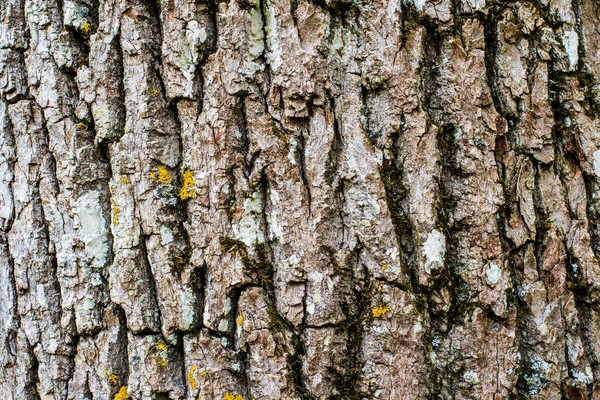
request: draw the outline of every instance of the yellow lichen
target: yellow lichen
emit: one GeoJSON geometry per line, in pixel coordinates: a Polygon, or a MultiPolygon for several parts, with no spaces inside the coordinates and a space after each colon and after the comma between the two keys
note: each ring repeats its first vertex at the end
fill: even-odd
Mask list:
{"type": "Polygon", "coordinates": [[[372,310],[372,314],[374,318],[379,318],[385,314],[389,311],[389,308],[387,306],[381,305],[376,308],[372,310]]]}
{"type": "Polygon", "coordinates": [[[127,386],[122,386],[119,391],[115,396],[113,400],[127,400],[130,398],[127,392],[127,386]]]}
{"type": "Polygon", "coordinates": [[[226,392],[223,398],[223,400],[244,400],[242,395],[236,395],[229,392],[226,392]]]}
{"type": "Polygon", "coordinates": [[[156,180],[156,174],[154,172],[150,172],[149,175],[151,179],[156,180]]]}
{"type": "Polygon", "coordinates": [[[201,377],[204,377],[209,373],[205,370],[200,373],[201,377]]]}
{"type": "Polygon", "coordinates": [[[194,375],[193,375],[197,368],[195,365],[193,365],[188,373],[188,380],[193,391],[197,389],[197,383],[195,378],[194,375]]]}
{"type": "Polygon", "coordinates": [[[160,342],[157,342],[156,341],[155,346],[162,351],[166,351],[167,349],[166,345],[164,343],[160,342]]]}
{"type": "Polygon", "coordinates": [[[167,170],[161,166],[159,166],[158,169],[158,176],[159,182],[164,183],[171,183],[171,178],[167,170]]]}
{"type": "Polygon", "coordinates": [[[183,181],[181,189],[179,193],[180,199],[185,200],[196,195],[195,189],[193,189],[194,183],[193,174],[190,170],[186,170],[183,175],[183,181]]]}
{"type": "Polygon", "coordinates": [[[89,23],[84,23],[82,27],[82,33],[84,34],[88,34],[90,32],[91,28],[91,24],[89,23]]]}
{"type": "Polygon", "coordinates": [[[113,215],[113,219],[112,221],[115,226],[117,225],[119,217],[119,208],[114,200],[111,200],[112,206],[113,215]]]}
{"type": "Polygon", "coordinates": [[[110,383],[114,385],[118,384],[117,383],[117,376],[114,374],[112,374],[107,378],[110,383]]]}
{"type": "Polygon", "coordinates": [[[77,129],[84,130],[82,129],[86,129],[87,125],[83,123],[79,123],[76,125],[77,129]]]}
{"type": "Polygon", "coordinates": [[[381,270],[384,271],[387,269],[387,265],[385,264],[384,263],[381,267],[381,270]]]}
{"type": "Polygon", "coordinates": [[[122,183],[127,184],[130,182],[127,176],[125,175],[121,175],[120,180],[122,183]]]}
{"type": "Polygon", "coordinates": [[[159,94],[159,90],[155,88],[151,89],[151,91],[154,96],[158,96],[159,94]]]}
{"type": "Polygon", "coordinates": [[[167,360],[159,356],[158,358],[157,356],[157,362],[160,366],[164,367],[168,365],[167,360]]]}
{"type": "Polygon", "coordinates": [[[239,316],[236,320],[236,322],[240,325],[242,325],[244,322],[244,315],[240,312],[239,316]]]}

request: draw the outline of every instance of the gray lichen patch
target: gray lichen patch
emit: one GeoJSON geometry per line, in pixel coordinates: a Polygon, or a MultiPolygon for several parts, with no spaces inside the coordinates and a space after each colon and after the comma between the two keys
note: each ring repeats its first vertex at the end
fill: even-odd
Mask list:
{"type": "Polygon", "coordinates": [[[78,230],[80,240],[84,243],[86,253],[94,267],[105,267],[109,251],[108,228],[108,224],[104,216],[102,205],[102,195],[97,191],[91,191],[84,194],[77,199],[74,210],[75,220],[76,226],[78,230]]]}

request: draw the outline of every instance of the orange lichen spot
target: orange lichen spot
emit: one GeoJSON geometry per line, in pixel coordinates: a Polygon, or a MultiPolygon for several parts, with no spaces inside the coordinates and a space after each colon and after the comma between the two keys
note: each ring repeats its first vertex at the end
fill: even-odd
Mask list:
{"type": "Polygon", "coordinates": [[[381,270],[384,271],[387,269],[387,265],[385,264],[384,263],[381,267],[381,270]]]}
{"type": "Polygon", "coordinates": [[[166,345],[164,343],[160,342],[156,342],[155,345],[158,349],[162,351],[166,351],[167,349],[166,345]]]}
{"type": "Polygon", "coordinates": [[[91,28],[91,24],[89,23],[84,23],[82,26],[82,33],[84,34],[88,34],[90,32],[91,28]]]}
{"type": "Polygon", "coordinates": [[[190,170],[184,171],[182,186],[179,192],[180,199],[185,200],[191,197],[195,197],[196,193],[195,189],[193,189],[194,185],[194,181],[193,174],[190,170]]]}
{"type": "Polygon", "coordinates": [[[167,170],[161,166],[159,166],[158,169],[158,178],[159,182],[164,183],[171,183],[171,178],[167,170]]]}
{"type": "Polygon", "coordinates": [[[381,305],[376,308],[372,310],[372,314],[374,318],[379,318],[381,317],[388,312],[389,312],[389,307],[382,305],[381,305]]]}
{"type": "Polygon", "coordinates": [[[113,215],[113,219],[112,221],[115,226],[117,225],[119,217],[119,208],[114,200],[111,200],[112,206],[113,215]]]}
{"type": "Polygon", "coordinates": [[[237,324],[242,325],[243,325],[244,321],[244,316],[240,311],[238,318],[236,320],[237,324]]]}
{"type": "Polygon", "coordinates": [[[159,356],[158,358],[157,356],[157,363],[162,367],[166,367],[168,363],[167,364],[167,360],[159,356]]]}
{"type": "Polygon", "coordinates": [[[196,371],[197,367],[194,365],[192,365],[192,366],[188,372],[188,380],[193,391],[197,389],[197,384],[196,380],[194,376],[194,372],[196,371]]]}
{"type": "Polygon", "coordinates": [[[113,400],[126,400],[130,399],[130,398],[127,392],[127,386],[122,386],[119,391],[115,396],[113,400]]]}
{"type": "Polygon", "coordinates": [[[127,184],[130,182],[127,176],[125,175],[121,175],[120,180],[122,183],[127,184]]]}
{"type": "Polygon", "coordinates": [[[243,396],[239,395],[236,395],[229,392],[226,392],[223,398],[223,400],[244,400],[243,396]]]}

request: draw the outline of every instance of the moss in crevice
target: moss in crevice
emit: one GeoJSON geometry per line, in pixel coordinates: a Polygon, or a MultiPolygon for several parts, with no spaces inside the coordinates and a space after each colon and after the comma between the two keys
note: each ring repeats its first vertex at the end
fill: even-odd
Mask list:
{"type": "Polygon", "coordinates": [[[178,272],[182,272],[190,262],[191,254],[192,253],[190,247],[186,245],[186,246],[177,252],[173,257],[171,261],[172,268],[178,272]]]}
{"type": "Polygon", "coordinates": [[[333,385],[337,393],[328,397],[330,399],[340,399],[359,400],[373,398],[373,395],[359,388],[363,375],[362,344],[365,327],[371,324],[373,319],[372,310],[372,298],[373,290],[371,277],[367,267],[362,267],[360,276],[356,276],[354,266],[359,264],[359,254],[361,250],[360,247],[349,255],[344,266],[339,273],[342,279],[342,291],[347,290],[341,295],[340,306],[345,318],[339,325],[340,329],[347,338],[346,350],[342,359],[337,362],[340,368],[333,367],[329,370],[333,385]]]}
{"type": "MultiPolygon", "coordinates": [[[[254,252],[250,255],[246,244],[239,240],[227,237],[223,237],[219,240],[223,251],[238,254],[247,270],[249,277],[263,289],[271,333],[276,341],[277,351],[282,352],[283,345],[277,339],[281,334],[290,333],[292,344],[292,352],[287,354],[286,359],[288,366],[288,377],[292,383],[297,396],[303,400],[313,399],[306,387],[302,370],[302,359],[305,353],[304,345],[301,338],[301,333],[296,330],[292,324],[278,313],[275,301],[275,289],[273,280],[274,268],[269,256],[270,252],[267,243],[255,243],[254,252]]],[[[238,313],[237,305],[232,308],[231,315],[233,329],[235,329],[235,319],[238,313]]],[[[236,305],[241,291],[240,289],[233,300],[236,305]]]]}

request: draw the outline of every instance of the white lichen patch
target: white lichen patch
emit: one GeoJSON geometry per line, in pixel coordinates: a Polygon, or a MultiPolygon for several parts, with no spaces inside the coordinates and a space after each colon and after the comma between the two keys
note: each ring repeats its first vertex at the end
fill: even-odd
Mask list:
{"type": "Polygon", "coordinates": [[[247,59],[244,66],[241,71],[242,75],[251,76],[257,71],[262,70],[263,66],[259,59],[264,54],[265,49],[262,14],[256,4],[256,7],[252,7],[249,12],[250,28],[247,37],[248,42],[247,59]]]}
{"type": "Polygon", "coordinates": [[[229,298],[228,297],[225,301],[224,307],[223,308],[223,312],[224,314],[228,314],[231,310],[231,299],[229,298]]]}
{"type": "Polygon", "coordinates": [[[179,40],[177,65],[180,69],[187,80],[188,87],[185,89],[191,91],[194,77],[199,56],[199,50],[202,45],[207,39],[207,35],[206,31],[196,20],[188,21],[186,28],[181,31],[179,40]]]}
{"type": "Polygon", "coordinates": [[[297,144],[297,141],[293,138],[291,138],[289,144],[289,148],[288,159],[292,165],[296,165],[297,144]]]}
{"type": "Polygon", "coordinates": [[[444,261],[446,249],[446,242],[444,234],[434,228],[427,237],[427,239],[423,245],[422,253],[425,258],[425,270],[429,275],[434,270],[440,268],[444,265],[444,261]]]}
{"type": "Polygon", "coordinates": [[[565,29],[562,36],[562,44],[566,51],[569,64],[569,69],[574,70],[578,63],[578,46],[579,38],[577,33],[574,29],[570,28],[571,29],[565,29]]]}
{"type": "Polygon", "coordinates": [[[92,260],[92,265],[96,267],[102,267],[106,265],[109,248],[108,245],[108,231],[101,204],[101,194],[97,191],[91,191],[81,196],[76,202],[74,211],[76,216],[75,223],[78,230],[80,240],[84,243],[86,253],[92,260]]]}
{"type": "Polygon", "coordinates": [[[280,202],[280,200],[278,192],[272,189],[269,192],[269,196],[271,203],[274,207],[273,207],[272,211],[267,214],[267,223],[270,228],[269,233],[269,239],[272,241],[278,239],[282,239],[283,235],[283,231],[281,225],[279,221],[278,214],[276,210],[278,208],[277,206],[280,202]]]}
{"type": "Polygon", "coordinates": [[[372,326],[371,329],[372,332],[376,334],[385,334],[389,332],[389,329],[385,326],[372,326]]]}
{"type": "Polygon", "coordinates": [[[90,28],[89,27],[88,17],[90,13],[90,9],[86,7],[82,7],[78,5],[76,1],[65,1],[63,8],[63,17],[65,26],[73,27],[88,34],[90,28]]]}
{"type": "Polygon", "coordinates": [[[274,8],[271,2],[267,0],[264,18],[265,16],[265,26],[267,49],[267,60],[273,72],[276,72],[282,64],[282,50],[281,48],[278,30],[278,23],[275,14],[274,8]]]}
{"type": "MultiPolygon", "coordinates": [[[[399,251],[397,247],[391,247],[386,250],[386,254],[392,261],[396,262],[399,258],[399,251]]],[[[395,273],[399,268],[397,266],[393,266],[392,268],[395,273]]]]}
{"type": "Polygon", "coordinates": [[[321,285],[323,281],[324,275],[317,271],[312,271],[307,276],[308,280],[312,285],[312,296],[307,297],[307,312],[312,315],[315,311],[316,303],[318,303],[322,300],[321,285]]]}
{"type": "Polygon", "coordinates": [[[221,320],[218,327],[219,330],[225,332],[223,331],[227,331],[229,327],[229,323],[227,319],[221,319],[221,320]]]}
{"type": "Polygon", "coordinates": [[[246,199],[244,202],[244,210],[240,222],[237,226],[234,226],[235,237],[246,245],[251,253],[256,243],[263,243],[265,238],[263,233],[260,229],[260,222],[262,207],[262,201],[260,192],[254,192],[251,198],[246,199]]]}
{"type": "Polygon", "coordinates": [[[185,328],[189,328],[193,326],[194,320],[196,304],[196,298],[194,294],[193,290],[189,289],[183,293],[182,304],[182,311],[184,323],[185,328]]]}
{"type": "Polygon", "coordinates": [[[166,246],[174,241],[174,236],[172,230],[168,227],[164,225],[161,225],[159,229],[160,233],[160,237],[161,243],[162,246],[166,246]]]}
{"type": "Polygon", "coordinates": [[[597,177],[600,177],[600,150],[598,150],[593,153],[593,164],[594,172],[597,177]]]}
{"type": "Polygon", "coordinates": [[[412,0],[412,3],[417,10],[419,11],[423,10],[424,6],[425,6],[426,0],[412,0]]]}
{"type": "Polygon", "coordinates": [[[479,381],[478,373],[474,371],[466,371],[463,375],[463,380],[464,378],[465,382],[472,384],[476,384],[480,382],[479,381]]]}
{"type": "Polygon", "coordinates": [[[500,279],[501,275],[501,271],[500,267],[495,263],[493,262],[489,264],[489,265],[485,272],[486,273],[486,277],[489,283],[493,285],[495,285],[500,279]]]}
{"type": "Polygon", "coordinates": [[[42,306],[46,306],[48,305],[46,294],[46,288],[40,283],[38,283],[35,288],[35,296],[39,305],[42,306]]]}

